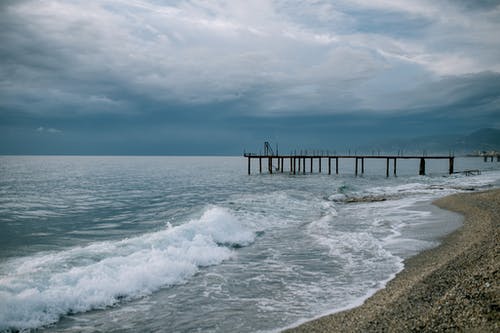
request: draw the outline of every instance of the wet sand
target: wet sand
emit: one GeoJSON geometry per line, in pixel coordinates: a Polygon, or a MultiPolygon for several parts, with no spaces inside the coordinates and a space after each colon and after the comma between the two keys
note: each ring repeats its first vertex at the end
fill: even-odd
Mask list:
{"type": "Polygon", "coordinates": [[[401,272],[381,290],[368,299],[360,307],[326,316],[303,324],[285,332],[441,332],[445,331],[472,332],[500,332],[500,239],[499,235],[500,221],[500,189],[489,191],[454,195],[437,200],[434,204],[439,207],[464,214],[464,226],[447,236],[437,248],[425,251],[405,261],[405,269],[401,272]]]}

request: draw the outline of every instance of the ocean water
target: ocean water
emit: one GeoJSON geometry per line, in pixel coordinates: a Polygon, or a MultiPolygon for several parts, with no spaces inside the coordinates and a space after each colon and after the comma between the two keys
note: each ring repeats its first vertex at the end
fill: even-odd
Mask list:
{"type": "Polygon", "coordinates": [[[428,176],[418,176],[418,161],[398,162],[398,177],[385,178],[385,161],[366,161],[364,176],[354,177],[353,161],[341,161],[341,175],[258,174],[258,166],[253,165],[253,175],[247,176],[246,159],[239,157],[0,157],[0,332],[37,329],[42,332],[155,332],[273,332],[321,315],[355,306],[381,288],[404,267],[404,259],[439,243],[440,238],[461,225],[461,216],[431,206],[432,200],[453,193],[500,187],[500,162],[485,162],[478,158],[456,158],[455,170],[481,169],[483,174],[474,176],[447,175],[447,161],[427,161],[428,176]]]}

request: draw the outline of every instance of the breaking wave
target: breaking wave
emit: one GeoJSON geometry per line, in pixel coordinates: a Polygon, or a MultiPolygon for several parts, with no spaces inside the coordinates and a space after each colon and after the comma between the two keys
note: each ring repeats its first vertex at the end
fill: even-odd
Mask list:
{"type": "Polygon", "coordinates": [[[3,266],[0,278],[0,330],[35,328],[55,322],[64,314],[83,312],[113,305],[123,299],[132,299],[147,295],[162,287],[182,283],[191,277],[202,267],[218,264],[234,255],[233,248],[250,245],[254,240],[255,234],[244,227],[241,222],[229,209],[213,206],[205,210],[199,219],[194,219],[182,225],[124,240],[101,242],[57,252],[48,252],[34,256],[14,259],[3,266]]]}

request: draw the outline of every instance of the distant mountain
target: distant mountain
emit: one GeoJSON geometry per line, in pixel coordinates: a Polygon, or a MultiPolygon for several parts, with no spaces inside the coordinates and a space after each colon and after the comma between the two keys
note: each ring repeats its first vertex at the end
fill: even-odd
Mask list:
{"type": "Polygon", "coordinates": [[[500,151],[500,129],[485,128],[477,131],[467,136],[462,141],[458,142],[465,147],[470,148],[476,147],[476,150],[483,150],[488,151],[493,150],[500,151]]]}
{"type": "Polygon", "coordinates": [[[485,128],[466,135],[449,135],[427,136],[408,139],[397,139],[380,141],[369,146],[357,147],[361,151],[372,151],[389,152],[393,153],[398,151],[402,151],[406,153],[421,153],[425,151],[429,154],[443,153],[466,154],[473,153],[479,151],[491,151],[493,150],[500,151],[500,129],[485,128]]]}

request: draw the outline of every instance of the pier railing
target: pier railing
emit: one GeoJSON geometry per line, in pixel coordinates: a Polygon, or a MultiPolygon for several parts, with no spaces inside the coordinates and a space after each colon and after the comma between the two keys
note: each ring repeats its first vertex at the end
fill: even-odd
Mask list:
{"type": "Polygon", "coordinates": [[[273,172],[282,173],[285,171],[285,164],[289,164],[288,171],[292,174],[306,174],[306,160],[309,164],[310,173],[314,173],[313,166],[313,161],[316,160],[318,173],[322,173],[322,162],[327,161],[327,174],[332,175],[332,159],[335,163],[335,173],[339,175],[339,160],[346,159],[350,159],[354,160],[354,171],[356,176],[365,172],[365,160],[370,159],[386,159],[386,176],[389,177],[390,171],[390,166],[392,163],[393,174],[397,176],[397,161],[403,159],[416,159],[420,161],[419,168],[419,175],[426,175],[426,160],[448,160],[449,174],[454,173],[454,156],[440,156],[394,155],[333,155],[321,153],[319,154],[291,154],[287,155],[269,154],[244,153],[244,157],[248,159],[248,174],[251,175],[251,160],[258,160],[259,172],[262,173],[263,159],[267,164],[267,171],[272,174],[273,172]],[[277,168],[273,167],[273,161],[277,161],[277,168]]]}

